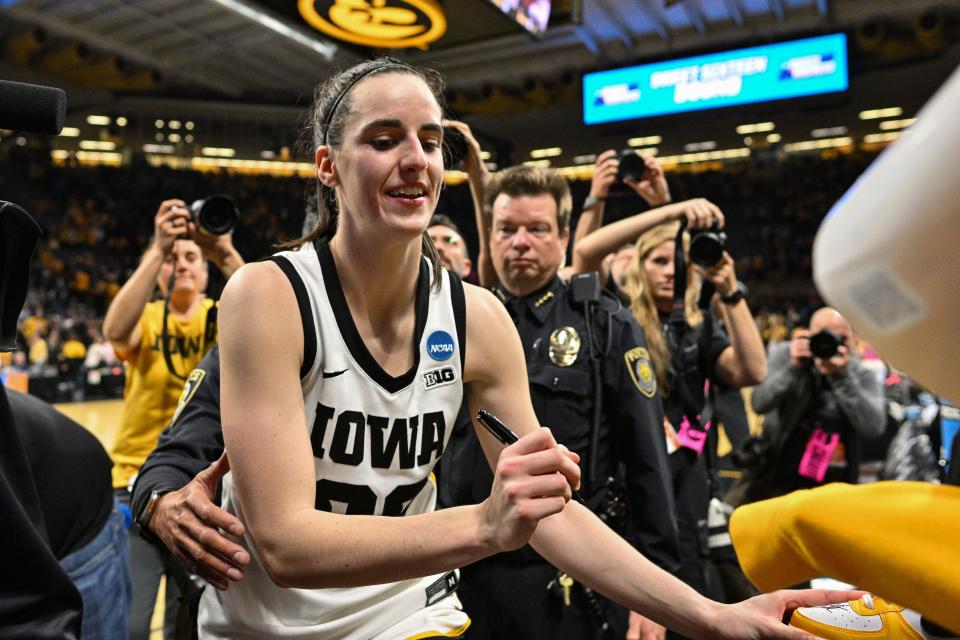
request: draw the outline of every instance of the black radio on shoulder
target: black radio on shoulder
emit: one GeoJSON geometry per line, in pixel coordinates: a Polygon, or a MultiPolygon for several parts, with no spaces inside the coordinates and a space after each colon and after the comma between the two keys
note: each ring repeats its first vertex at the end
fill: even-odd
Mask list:
{"type": "Polygon", "coordinates": [[[572,276],[570,280],[571,294],[572,301],[576,304],[594,303],[599,301],[601,294],[601,290],[599,278],[599,273],[595,272],[578,273],[572,276]]]}

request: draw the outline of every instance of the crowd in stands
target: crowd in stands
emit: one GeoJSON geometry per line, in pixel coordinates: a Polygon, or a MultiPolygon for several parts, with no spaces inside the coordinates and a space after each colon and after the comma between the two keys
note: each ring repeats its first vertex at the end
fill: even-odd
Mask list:
{"type": "MultiPolygon", "coordinates": [[[[152,232],[154,210],[164,198],[182,198],[188,202],[216,193],[228,194],[239,207],[240,219],[233,242],[244,259],[253,260],[269,254],[276,242],[299,236],[310,181],[304,178],[208,173],[153,167],[140,160],[122,168],[55,166],[43,147],[4,145],[0,150],[0,160],[8,168],[0,177],[0,192],[31,212],[45,231],[33,262],[28,299],[21,317],[21,352],[3,355],[2,370],[49,376],[116,364],[116,359],[99,331],[107,305],[137,265],[152,232]]],[[[875,156],[835,154],[831,157],[811,156],[748,160],[725,165],[721,170],[669,172],[669,181],[675,201],[701,196],[722,207],[728,222],[728,245],[737,259],[737,275],[749,287],[755,315],[765,343],[788,339],[791,327],[801,324],[820,303],[811,279],[812,242],[818,225],[830,208],[875,156]]],[[[469,191],[466,183],[447,187],[437,210],[456,221],[473,253],[477,243],[469,191]]],[[[612,222],[648,207],[631,189],[614,187],[608,202],[606,222],[612,222]]],[[[572,181],[573,203],[581,203],[589,191],[589,181],[572,181]]],[[[224,281],[213,269],[209,294],[217,297],[224,281]]],[[[575,205],[572,228],[576,226],[579,207],[575,205]]]]}

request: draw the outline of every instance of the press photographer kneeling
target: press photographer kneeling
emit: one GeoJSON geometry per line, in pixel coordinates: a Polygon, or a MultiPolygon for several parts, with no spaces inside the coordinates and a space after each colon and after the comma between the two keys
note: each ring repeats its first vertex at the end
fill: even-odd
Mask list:
{"type": "MultiPolygon", "coordinates": [[[[127,365],[123,412],[113,448],[113,486],[122,502],[129,504],[129,489],[139,469],[157,443],[160,432],[173,418],[187,375],[216,341],[216,303],[205,295],[208,282],[208,261],[212,261],[228,279],[244,262],[232,244],[232,232],[237,220],[236,208],[226,196],[211,196],[190,206],[178,199],[164,200],[154,218],[154,237],[139,265],[111,303],[104,320],[103,333],[127,365]],[[162,298],[150,301],[158,287],[162,298]]],[[[132,532],[129,537],[131,573],[133,588],[130,616],[130,639],[147,638],[160,576],[167,573],[167,629],[172,629],[179,589],[177,584],[186,577],[178,562],[132,532]]]]}

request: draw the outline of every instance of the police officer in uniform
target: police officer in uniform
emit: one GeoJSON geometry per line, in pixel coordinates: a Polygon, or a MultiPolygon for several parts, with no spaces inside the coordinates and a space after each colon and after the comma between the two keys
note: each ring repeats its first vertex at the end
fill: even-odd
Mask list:
{"type": "MultiPolygon", "coordinates": [[[[582,495],[589,507],[661,568],[673,572],[679,567],[677,532],[657,385],[643,333],[630,314],[613,299],[600,294],[596,274],[581,274],[568,285],[557,276],[566,250],[571,210],[570,190],[564,178],[544,169],[520,166],[497,173],[487,187],[485,207],[491,219],[490,252],[500,284],[494,288],[516,324],[524,348],[534,408],[541,423],[552,429],[558,441],[580,454],[583,477],[582,495]]],[[[472,619],[471,638],[624,638],[629,612],[561,574],[528,546],[514,552],[496,555],[461,569],[460,595],[472,619]]],[[[492,476],[476,438],[466,428],[457,428],[441,461],[440,503],[446,506],[479,503],[489,495],[492,476]]],[[[590,553],[588,540],[583,553],[590,553]]]]}

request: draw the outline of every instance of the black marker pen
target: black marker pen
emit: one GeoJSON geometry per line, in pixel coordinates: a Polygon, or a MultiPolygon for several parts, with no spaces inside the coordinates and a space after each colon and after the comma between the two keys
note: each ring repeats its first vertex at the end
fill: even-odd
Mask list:
{"type": "Polygon", "coordinates": [[[494,415],[480,408],[477,417],[478,421],[499,441],[505,445],[509,445],[518,441],[519,437],[494,415]]]}
{"type": "MultiPolygon", "coordinates": [[[[500,442],[505,445],[509,445],[515,443],[519,438],[516,434],[494,415],[480,408],[477,415],[477,420],[500,442]]],[[[573,499],[582,504],[586,505],[576,489],[572,490],[573,499]]]]}

